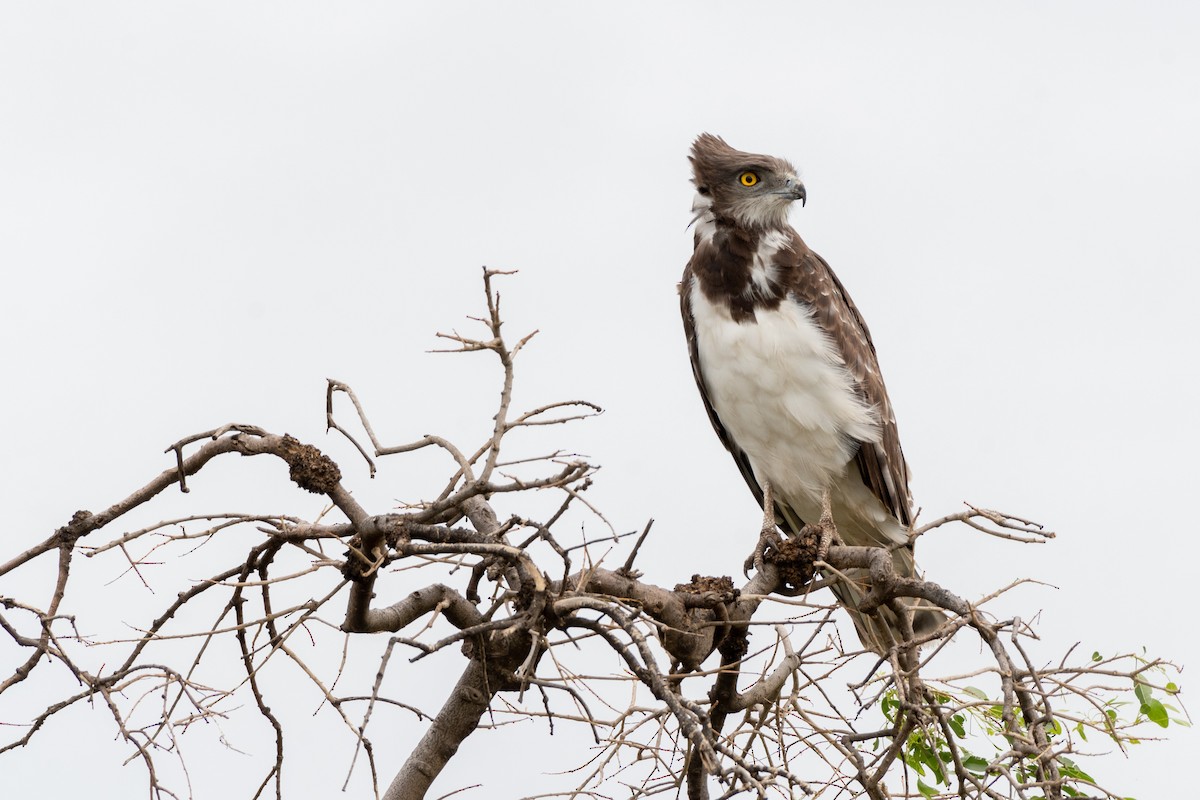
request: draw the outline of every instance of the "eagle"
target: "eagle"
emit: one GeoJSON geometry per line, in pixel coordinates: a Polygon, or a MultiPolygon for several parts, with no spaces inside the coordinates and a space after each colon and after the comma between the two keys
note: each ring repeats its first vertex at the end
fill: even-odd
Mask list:
{"type": "MultiPolygon", "coordinates": [[[[683,322],[695,381],[713,427],[765,512],[761,548],[766,548],[777,524],[787,535],[799,535],[806,522],[832,525],[844,544],[889,547],[897,573],[911,578],[917,575],[909,533],[913,519],[908,470],[871,336],[860,312],[827,262],[809,248],[787,221],[792,202],[806,203],[806,190],[793,166],[783,159],[736,150],[719,137],[704,132],[693,143],[690,156],[696,192],[693,208],[694,250],[679,285],[683,322]]],[[[831,588],[852,618],[863,646],[882,655],[901,640],[899,623],[891,610],[883,607],[868,615],[857,610],[868,580],[862,570],[835,576],[831,588]]],[[[943,619],[941,613],[906,603],[916,634],[933,631],[943,619]]]]}

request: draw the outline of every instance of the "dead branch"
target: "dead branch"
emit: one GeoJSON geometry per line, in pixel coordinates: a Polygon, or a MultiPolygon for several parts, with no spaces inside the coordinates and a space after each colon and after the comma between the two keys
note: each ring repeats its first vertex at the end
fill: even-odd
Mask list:
{"type": "MultiPolygon", "coordinates": [[[[111,717],[115,733],[144,768],[152,796],[175,797],[160,756],[180,753],[181,738],[196,721],[228,720],[242,705],[274,743],[255,796],[284,794],[289,732],[272,677],[280,663],[303,677],[317,704],[354,743],[346,787],[363,753],[374,792],[380,796],[379,769],[403,761],[381,796],[388,800],[424,799],[469,734],[524,718],[587,726],[597,749],[581,756],[575,787],[554,797],[610,797],[614,786],[635,799],[685,791],[688,798],[836,796],[999,798],[1113,796],[1069,758],[1084,754],[1088,735],[1121,747],[1180,716],[1173,664],[1133,653],[1079,660],[1075,646],[1049,656],[1028,622],[988,614],[996,598],[1027,583],[1017,576],[996,591],[966,600],[940,582],[898,576],[888,550],[868,547],[784,548],[738,587],[729,577],[696,575],[670,588],[647,581],[633,566],[652,528],[618,534],[584,493],[597,470],[569,450],[521,452],[523,433],[531,428],[579,422],[602,411],[584,400],[551,402],[521,413],[512,409],[517,357],[537,332],[506,340],[495,271],[484,269],[482,334],[439,333],[455,353],[489,353],[501,366],[491,431],[470,446],[433,434],[385,447],[352,387],[330,378],[326,390],[326,428],[349,439],[375,478],[384,459],[433,446],[447,456],[446,474],[396,509],[368,509],[355,499],[338,465],[311,444],[252,425],[232,424],[184,437],[166,449],[173,461],[163,472],[99,513],[78,511],[68,523],[0,565],[0,578],[46,558],[58,566],[44,602],[0,595],[0,633],[17,655],[5,667],[0,693],[26,691],[54,666],[78,684],[28,719],[0,749],[10,758],[66,709],[93,702],[111,717]],[[274,514],[186,513],[126,531],[109,530],[198,472],[229,453],[282,460],[295,487],[322,496],[333,519],[274,514]],[[173,589],[159,608],[131,624],[132,637],[89,638],[63,609],[78,569],[105,564],[152,590],[152,562],[189,559],[199,543],[228,555],[222,569],[173,589]],[[459,677],[418,744],[404,759],[367,738],[372,714],[419,711],[438,688],[389,677],[409,667],[391,654],[398,648],[450,665],[459,677]],[[902,639],[880,658],[843,646],[835,622],[844,613],[818,595],[825,586],[850,579],[861,582],[860,612],[895,618],[902,639]],[[949,613],[940,630],[914,637],[905,600],[914,598],[949,613]],[[938,674],[952,637],[977,639],[982,653],[970,668],[938,674]],[[234,644],[238,678],[208,686],[197,676],[216,659],[220,640],[234,644]],[[341,664],[328,676],[297,642],[342,650],[341,664]],[[362,445],[334,414],[337,394],[348,397],[369,447],[362,445]],[[549,493],[549,513],[497,514],[497,499],[516,505],[549,493]],[[375,675],[353,675],[347,653],[366,648],[379,659],[375,675]],[[202,626],[182,621],[204,601],[216,602],[216,617],[202,626]],[[179,665],[160,660],[166,646],[188,648],[179,665]],[[566,539],[581,517],[602,532],[566,539]],[[614,570],[601,566],[605,552],[626,546],[614,570]],[[84,669],[88,649],[106,653],[99,669],[84,669]],[[418,694],[417,704],[390,695],[418,694]]],[[[912,540],[955,521],[989,536],[1026,543],[1051,541],[1055,534],[1017,516],[972,506],[912,530],[912,540]]]]}

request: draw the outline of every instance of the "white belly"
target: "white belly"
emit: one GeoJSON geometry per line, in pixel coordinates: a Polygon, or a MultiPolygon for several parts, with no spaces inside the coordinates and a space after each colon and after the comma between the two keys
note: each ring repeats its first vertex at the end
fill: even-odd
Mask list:
{"type": "Polygon", "coordinates": [[[889,517],[863,484],[856,468],[846,469],[854,454],[857,441],[877,441],[879,436],[875,414],[859,397],[842,360],[803,304],[785,300],[777,309],[758,311],[757,321],[735,322],[724,307],[709,302],[694,281],[690,296],[700,366],[710,401],[730,437],[746,452],[758,482],[769,481],[777,497],[786,502],[808,523],[818,520],[822,493],[827,487],[833,491],[835,520],[857,527],[848,517],[889,517]]]}

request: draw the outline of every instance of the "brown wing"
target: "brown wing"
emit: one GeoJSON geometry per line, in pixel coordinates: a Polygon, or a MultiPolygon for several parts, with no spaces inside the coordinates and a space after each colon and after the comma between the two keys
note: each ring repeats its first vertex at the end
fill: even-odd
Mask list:
{"type": "Polygon", "coordinates": [[[824,259],[809,249],[794,232],[791,250],[781,250],[776,259],[791,278],[790,295],[812,307],[816,321],[827,333],[844,360],[861,397],[877,411],[881,435],[880,442],[861,442],[855,459],[864,483],[892,514],[906,527],[913,522],[907,465],[900,444],[895,417],[883,380],[869,331],[860,313],[837,277],[824,259]]]}

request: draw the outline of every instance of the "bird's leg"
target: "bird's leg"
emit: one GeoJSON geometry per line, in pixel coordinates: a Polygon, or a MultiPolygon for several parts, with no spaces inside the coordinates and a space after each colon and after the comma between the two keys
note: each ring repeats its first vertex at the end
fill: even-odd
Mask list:
{"type": "Polygon", "coordinates": [[[777,547],[781,540],[776,528],[776,522],[772,487],[769,481],[763,480],[762,484],[763,492],[763,519],[759,538],[754,550],[744,563],[744,573],[748,575],[752,566],[756,571],[761,572],[765,553],[772,548],[777,547]]]}
{"type": "Polygon", "coordinates": [[[763,500],[762,505],[764,514],[761,532],[761,536],[765,536],[769,533],[773,533],[775,529],[775,522],[773,492],[772,486],[769,481],[763,481],[763,500]]]}
{"type": "Polygon", "coordinates": [[[837,529],[833,521],[831,491],[827,486],[822,493],[821,515],[816,527],[820,536],[817,551],[816,561],[824,561],[828,553],[830,546],[839,540],[837,529]]]}

